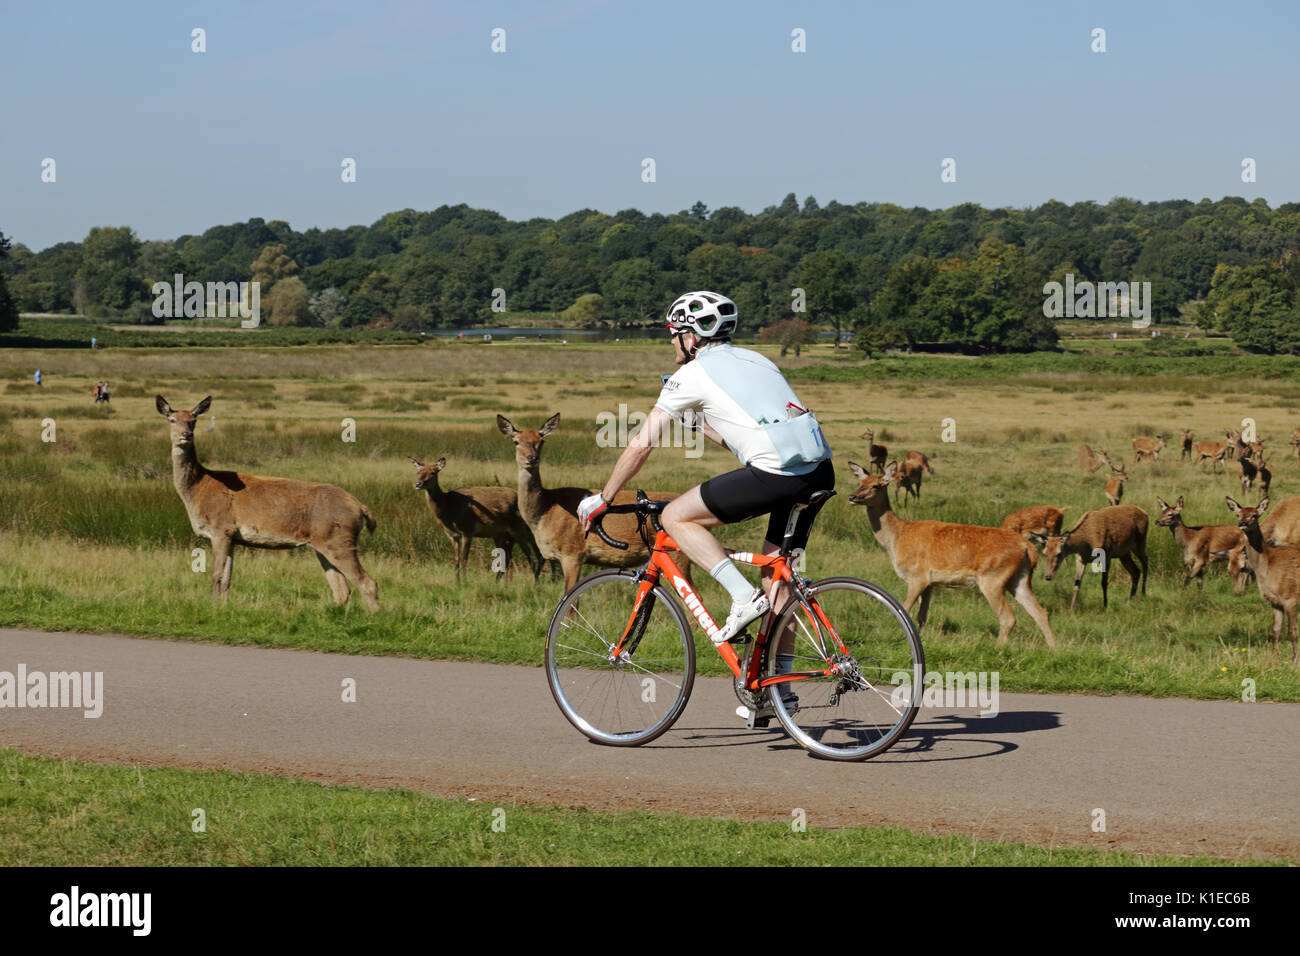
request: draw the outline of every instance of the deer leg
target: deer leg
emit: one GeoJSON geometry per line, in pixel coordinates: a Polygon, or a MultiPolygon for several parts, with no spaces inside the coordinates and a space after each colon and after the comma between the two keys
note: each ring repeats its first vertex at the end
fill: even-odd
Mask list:
{"type": "Polygon", "coordinates": [[[1022,575],[1015,583],[1014,596],[1018,603],[1025,608],[1042,632],[1049,648],[1055,648],[1054,635],[1049,622],[1047,614],[1032,592],[1031,583],[1032,571],[1022,575]]]}
{"type": "Polygon", "coordinates": [[[212,594],[214,601],[220,599],[223,603],[227,600],[232,570],[232,556],[233,544],[230,537],[211,537],[213,551],[212,594]]]}
{"type": "Polygon", "coordinates": [[[504,553],[505,560],[503,569],[497,572],[495,580],[499,581],[511,572],[513,565],[512,559],[513,555],[514,543],[513,538],[507,534],[494,537],[493,541],[497,549],[504,553]]]}
{"type": "Polygon", "coordinates": [[[319,551],[315,551],[316,555],[324,573],[335,600],[336,605],[341,606],[346,604],[350,594],[350,589],[345,576],[319,551]]]}
{"type": "Polygon", "coordinates": [[[583,561],[581,555],[565,555],[560,558],[560,564],[564,577],[564,588],[566,594],[579,581],[583,561]]]}
{"type": "Polygon", "coordinates": [[[472,542],[472,537],[468,534],[462,534],[458,543],[458,578],[461,573],[468,574],[468,558],[472,542]]]}
{"type": "Polygon", "coordinates": [[[1141,572],[1136,562],[1131,555],[1123,555],[1119,559],[1122,564],[1131,576],[1131,586],[1130,599],[1136,595],[1141,577],[1141,572]]]}
{"type": "Polygon", "coordinates": [[[1076,574],[1070,608],[1073,612],[1075,610],[1080,594],[1081,582],[1085,572],[1086,566],[1082,556],[1076,554],[1076,574]]]}
{"type": "Polygon", "coordinates": [[[999,645],[1005,643],[1015,623],[1015,618],[1005,597],[1005,588],[1009,582],[995,579],[991,577],[981,577],[978,582],[979,588],[986,598],[999,622],[1000,627],[998,641],[999,645]]]}
{"type": "Polygon", "coordinates": [[[1137,558],[1141,565],[1142,575],[1141,588],[1143,596],[1146,597],[1146,585],[1149,574],[1149,567],[1147,555],[1145,549],[1145,542],[1144,540],[1136,551],[1137,558]]]}
{"type": "Polygon", "coordinates": [[[1284,621],[1284,613],[1283,609],[1279,607],[1274,607],[1274,623],[1272,633],[1272,658],[1275,664],[1278,657],[1278,646],[1280,635],[1284,621]]]}
{"type": "Polygon", "coordinates": [[[1293,657],[1292,661],[1293,665],[1300,661],[1300,647],[1297,620],[1297,609],[1294,604],[1288,609],[1289,627],[1289,634],[1293,649],[1293,657]]]}
{"type": "Polygon", "coordinates": [[[360,592],[369,611],[378,611],[377,584],[363,569],[358,559],[355,545],[340,547],[324,553],[335,567],[339,569],[353,588],[360,592]]]}

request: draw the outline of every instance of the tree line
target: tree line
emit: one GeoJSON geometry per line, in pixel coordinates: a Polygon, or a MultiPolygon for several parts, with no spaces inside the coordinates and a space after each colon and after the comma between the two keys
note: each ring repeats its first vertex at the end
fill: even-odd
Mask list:
{"type": "Polygon", "coordinates": [[[988,208],[968,203],[937,211],[884,203],[826,204],[792,195],[754,215],[732,206],[710,211],[702,202],[677,214],[580,210],[559,219],[509,220],[495,212],[460,205],[389,213],[370,226],[296,231],[286,221],[254,219],[168,240],[140,240],[130,227],[94,227],[81,243],[64,242],[35,253],[21,244],[0,243],[0,329],[7,320],[4,311],[67,312],[153,322],[151,284],[182,274],[188,282],[260,281],[264,318],[272,324],[421,329],[481,325],[502,308],[512,313],[547,313],[584,324],[658,322],[666,303],[688,288],[713,288],[735,298],[749,331],[793,320],[849,332],[866,352],[901,344],[985,351],[1025,351],[1053,347],[1057,333],[1042,311],[1044,284],[1072,273],[1076,280],[1152,282],[1154,321],[1175,317],[1191,302],[1202,326],[1230,333],[1244,346],[1262,351],[1300,351],[1296,253],[1300,246],[1300,202],[1271,209],[1263,199],[1178,200],[1144,203],[1120,197],[1104,204],[1047,202],[1033,209],[988,208]]]}

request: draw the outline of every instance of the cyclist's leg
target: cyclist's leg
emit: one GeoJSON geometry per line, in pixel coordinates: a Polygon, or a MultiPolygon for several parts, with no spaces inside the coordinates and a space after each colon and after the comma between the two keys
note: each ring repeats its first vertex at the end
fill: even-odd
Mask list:
{"type": "Polygon", "coordinates": [[[700,486],[697,485],[670,502],[661,515],[661,524],[692,562],[708,571],[726,558],[726,553],[708,529],[724,524],[723,520],[711,512],[701,497],[700,486]]]}

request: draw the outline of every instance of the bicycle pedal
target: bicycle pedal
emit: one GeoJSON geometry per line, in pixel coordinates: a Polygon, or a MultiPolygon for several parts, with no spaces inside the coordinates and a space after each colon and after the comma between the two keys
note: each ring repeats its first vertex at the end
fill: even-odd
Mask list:
{"type": "Polygon", "coordinates": [[[742,646],[753,643],[753,637],[746,631],[727,640],[725,643],[735,646],[742,646]]]}

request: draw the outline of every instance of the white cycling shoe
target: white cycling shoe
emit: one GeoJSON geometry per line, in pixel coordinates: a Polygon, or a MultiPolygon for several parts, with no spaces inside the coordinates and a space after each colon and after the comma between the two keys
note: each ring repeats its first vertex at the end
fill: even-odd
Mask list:
{"type": "Polygon", "coordinates": [[[715,646],[719,646],[731,640],[743,631],[748,625],[762,616],[771,608],[769,598],[761,591],[756,588],[748,602],[733,602],[728,618],[723,626],[712,639],[715,646]]]}

